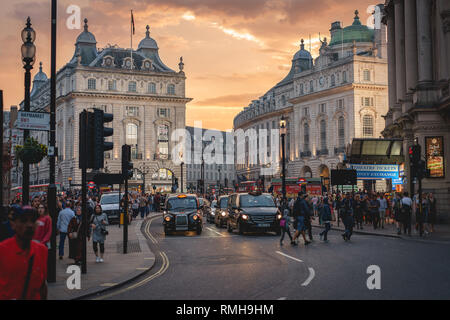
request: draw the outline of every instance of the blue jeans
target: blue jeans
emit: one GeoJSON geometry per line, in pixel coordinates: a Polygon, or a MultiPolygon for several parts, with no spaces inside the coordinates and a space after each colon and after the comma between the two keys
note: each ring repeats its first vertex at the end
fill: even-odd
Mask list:
{"type": "Polygon", "coordinates": [[[330,222],[326,222],[325,224],[324,222],[325,228],[320,234],[322,236],[323,236],[325,241],[327,241],[327,234],[328,232],[331,228],[331,224],[330,222]]]}
{"type": "Polygon", "coordinates": [[[144,216],[146,212],[146,207],[140,207],[139,211],[140,211],[141,218],[144,218],[144,216]]]}
{"type": "Polygon", "coordinates": [[[351,236],[352,236],[353,228],[353,221],[352,217],[348,217],[344,219],[345,232],[344,233],[346,236],[349,241],[351,236]]]}
{"type": "Polygon", "coordinates": [[[62,257],[64,256],[64,247],[65,241],[67,234],[68,233],[60,232],[59,245],[59,256],[62,257]]]}

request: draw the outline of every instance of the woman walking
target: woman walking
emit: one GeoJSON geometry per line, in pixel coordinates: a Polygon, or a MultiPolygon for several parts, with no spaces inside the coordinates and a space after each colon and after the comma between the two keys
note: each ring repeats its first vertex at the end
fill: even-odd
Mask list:
{"type": "Polygon", "coordinates": [[[293,241],[292,236],[290,232],[290,226],[289,221],[290,223],[289,209],[287,204],[285,203],[283,203],[282,213],[282,217],[280,220],[280,226],[282,234],[281,237],[280,242],[280,246],[282,246],[285,235],[287,233],[291,241],[291,244],[293,244],[293,241]]]}
{"type": "Polygon", "coordinates": [[[82,231],[81,227],[82,225],[82,210],[81,206],[78,206],[75,211],[75,215],[70,221],[68,227],[69,247],[69,259],[74,259],[76,265],[81,265],[82,259],[82,242],[83,237],[80,231],[82,231]]]}
{"type": "Polygon", "coordinates": [[[50,242],[52,231],[52,220],[45,205],[41,202],[38,206],[37,210],[38,210],[39,217],[36,221],[37,225],[34,236],[33,235],[33,240],[42,244],[50,248],[50,242]]]}
{"type": "Polygon", "coordinates": [[[362,229],[363,217],[363,205],[359,195],[358,193],[355,197],[354,210],[354,216],[356,224],[357,229],[362,229]]]}
{"type": "Polygon", "coordinates": [[[108,223],[107,214],[103,213],[100,205],[96,205],[94,210],[94,214],[91,219],[91,223],[90,228],[92,232],[91,232],[93,239],[93,249],[96,256],[96,262],[100,263],[104,262],[103,257],[104,257],[105,247],[104,243],[108,232],[105,227],[108,223]],[[100,246],[100,256],[98,250],[98,246],[100,246]]]}

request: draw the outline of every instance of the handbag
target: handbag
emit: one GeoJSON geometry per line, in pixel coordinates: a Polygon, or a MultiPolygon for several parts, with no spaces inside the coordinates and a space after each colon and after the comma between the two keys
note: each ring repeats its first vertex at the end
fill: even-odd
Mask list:
{"type": "Polygon", "coordinates": [[[280,227],[284,227],[282,228],[286,227],[286,219],[281,219],[280,222],[280,227]]]}
{"type": "Polygon", "coordinates": [[[69,233],[69,238],[72,239],[77,239],[78,237],[79,231],[82,223],[81,221],[78,227],[76,232],[69,233]]]}
{"type": "MultiPolygon", "coordinates": [[[[105,227],[100,224],[102,223],[99,223],[100,227],[100,230],[101,234],[105,236],[109,234],[109,232],[104,228],[105,227]]],[[[97,221],[98,223],[98,218],[97,221]]]]}

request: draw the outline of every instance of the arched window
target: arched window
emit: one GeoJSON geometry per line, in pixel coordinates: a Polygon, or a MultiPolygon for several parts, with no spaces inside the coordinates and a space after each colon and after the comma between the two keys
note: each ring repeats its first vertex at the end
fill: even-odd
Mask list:
{"type": "Polygon", "coordinates": [[[159,125],[157,134],[158,140],[157,152],[159,156],[159,159],[168,159],[169,151],[169,129],[168,125],[159,125]]]}
{"type": "Polygon", "coordinates": [[[131,92],[136,92],[136,82],[134,81],[130,81],[128,87],[128,91],[131,92]]]}
{"type": "Polygon", "coordinates": [[[282,106],[285,106],[286,104],[286,98],[283,94],[281,98],[282,102],[282,106]]]}
{"type": "Polygon", "coordinates": [[[364,115],[363,118],[363,137],[373,137],[374,131],[374,125],[373,116],[369,115],[364,115]]]}
{"type": "Polygon", "coordinates": [[[363,75],[364,81],[369,81],[371,80],[370,71],[371,70],[366,69],[363,71],[363,75]]]}
{"type": "Polygon", "coordinates": [[[170,95],[174,95],[175,93],[175,85],[171,84],[169,84],[167,88],[167,93],[170,95]]]}
{"type": "Polygon", "coordinates": [[[310,90],[308,91],[313,92],[314,90],[313,83],[312,79],[309,84],[310,88],[310,90]]]}
{"type": "Polygon", "coordinates": [[[335,86],[335,75],[331,75],[331,86],[335,86]]]}
{"type": "Polygon", "coordinates": [[[97,79],[92,78],[88,79],[88,89],[93,90],[97,89],[96,88],[96,80],[97,79]]]}
{"type": "Polygon", "coordinates": [[[156,84],[154,83],[149,83],[148,86],[148,93],[155,94],[156,92],[156,84]]]}
{"type": "Polygon", "coordinates": [[[309,127],[308,123],[305,122],[304,127],[304,151],[309,151],[309,127]]]}
{"type": "Polygon", "coordinates": [[[300,84],[300,94],[303,95],[304,93],[304,89],[303,84],[300,84]]]}
{"type": "Polygon", "coordinates": [[[342,116],[340,116],[338,120],[338,147],[340,147],[340,148],[345,146],[345,118],[342,116]]]}
{"type": "Polygon", "coordinates": [[[342,82],[345,83],[347,82],[347,75],[346,71],[343,71],[342,82]]]}
{"type": "Polygon", "coordinates": [[[320,145],[322,150],[327,149],[327,143],[326,138],[327,140],[326,133],[326,122],[325,120],[321,120],[320,123],[320,145]]]}

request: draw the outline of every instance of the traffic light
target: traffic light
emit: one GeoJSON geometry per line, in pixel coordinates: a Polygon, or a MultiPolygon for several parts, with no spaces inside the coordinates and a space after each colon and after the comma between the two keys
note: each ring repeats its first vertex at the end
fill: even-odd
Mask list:
{"type": "Polygon", "coordinates": [[[131,179],[133,176],[133,163],[129,160],[131,160],[131,146],[127,145],[123,145],[122,148],[122,174],[125,180],[126,179],[131,179]]]}
{"type": "Polygon", "coordinates": [[[112,136],[114,131],[113,128],[105,127],[105,123],[113,122],[113,114],[108,113],[104,113],[104,111],[99,109],[94,109],[94,113],[93,120],[94,120],[93,127],[93,147],[92,151],[94,159],[93,160],[93,169],[97,169],[104,168],[104,152],[108,151],[113,149],[113,142],[105,142],[105,137],[112,136]]]}
{"type": "Polygon", "coordinates": [[[409,147],[409,158],[411,166],[418,167],[419,162],[421,158],[421,149],[420,145],[414,145],[409,147]]]}

